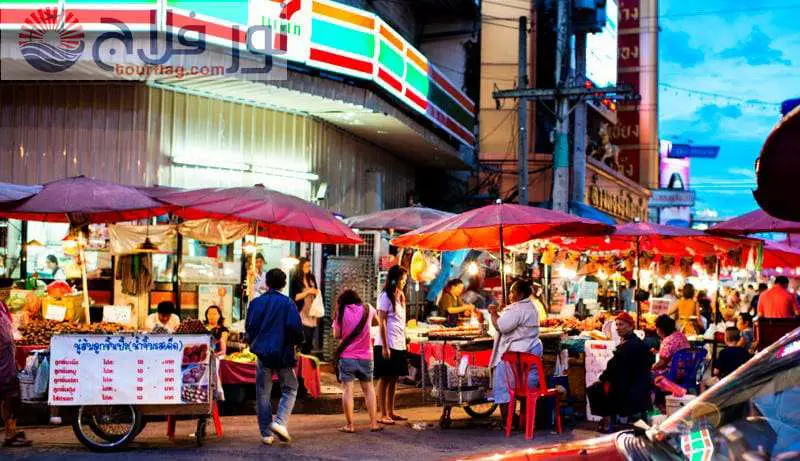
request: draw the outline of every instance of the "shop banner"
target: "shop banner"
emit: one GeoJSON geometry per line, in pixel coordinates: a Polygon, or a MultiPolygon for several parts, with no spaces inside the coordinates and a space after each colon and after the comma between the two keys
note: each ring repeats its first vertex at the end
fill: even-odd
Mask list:
{"type": "Polygon", "coordinates": [[[209,398],[209,335],[57,335],[52,338],[50,346],[51,358],[48,402],[51,406],[145,404],[174,404],[207,403],[209,398]]]}

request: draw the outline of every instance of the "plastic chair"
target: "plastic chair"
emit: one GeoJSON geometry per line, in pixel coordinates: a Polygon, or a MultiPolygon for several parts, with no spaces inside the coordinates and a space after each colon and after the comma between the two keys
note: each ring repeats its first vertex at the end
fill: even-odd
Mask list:
{"type": "Polygon", "coordinates": [[[526,409],[524,417],[525,438],[530,441],[534,437],[536,413],[536,405],[539,398],[555,398],[554,410],[557,432],[562,434],[562,425],[558,393],[557,389],[548,389],[543,366],[541,358],[533,354],[518,352],[507,352],[501,357],[506,366],[506,381],[510,396],[508,416],[507,416],[505,436],[510,437],[516,404],[516,399],[526,399],[526,409]],[[528,377],[533,367],[537,370],[539,381],[538,388],[528,387],[528,377]]]}
{"type": "Polygon", "coordinates": [[[697,391],[699,389],[698,380],[698,373],[700,368],[703,364],[707,353],[706,349],[702,348],[687,348],[678,351],[673,355],[668,373],[666,374],[666,378],[682,387],[688,391],[693,390],[697,391]]]}

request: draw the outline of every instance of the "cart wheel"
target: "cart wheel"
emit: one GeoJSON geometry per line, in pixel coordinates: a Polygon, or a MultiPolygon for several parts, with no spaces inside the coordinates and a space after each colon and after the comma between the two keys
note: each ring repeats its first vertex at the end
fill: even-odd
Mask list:
{"type": "Polygon", "coordinates": [[[137,436],[142,433],[146,426],[147,422],[145,417],[143,416],[142,415],[141,422],[137,430],[135,436],[137,436]]]}
{"type": "Polygon", "coordinates": [[[440,428],[444,429],[448,429],[450,428],[452,424],[452,420],[449,418],[444,417],[446,416],[442,416],[440,419],[439,424],[440,428]]]}
{"type": "Polygon", "coordinates": [[[497,409],[497,404],[489,403],[484,403],[482,404],[472,405],[464,407],[464,411],[471,417],[475,419],[481,419],[490,417],[497,409]]]}
{"type": "Polygon", "coordinates": [[[117,406],[82,406],[77,409],[72,425],[74,433],[80,442],[92,451],[103,452],[110,452],[120,449],[134,439],[141,430],[143,423],[143,418],[139,410],[130,405],[121,405],[117,406]]]}
{"type": "Polygon", "coordinates": [[[197,422],[197,425],[195,434],[196,442],[198,447],[202,447],[205,441],[207,434],[207,417],[200,417],[197,422]]]}

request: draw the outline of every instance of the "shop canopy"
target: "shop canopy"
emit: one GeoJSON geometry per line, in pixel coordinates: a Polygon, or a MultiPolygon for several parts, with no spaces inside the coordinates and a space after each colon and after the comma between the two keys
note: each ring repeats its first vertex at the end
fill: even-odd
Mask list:
{"type": "Polygon", "coordinates": [[[779,268],[792,269],[800,268],[800,248],[793,247],[777,242],[766,240],[763,247],[762,269],[775,269],[779,268]]]}
{"type": "Polygon", "coordinates": [[[359,244],[363,240],[345,224],[328,211],[302,199],[266,188],[262,184],[251,187],[223,188],[211,188],[185,191],[160,195],[158,200],[176,207],[173,213],[186,219],[195,219],[206,218],[256,223],[259,235],[274,239],[303,242],[333,244],[359,244]]]}
{"type": "Polygon", "coordinates": [[[157,201],[134,187],[126,186],[82,176],[77,176],[44,184],[37,193],[23,200],[0,205],[0,216],[22,220],[52,222],[65,222],[77,225],[89,223],[105,223],[130,221],[168,213],[171,207],[157,201]]]}
{"type": "Polygon", "coordinates": [[[578,251],[618,252],[633,251],[637,249],[672,256],[708,256],[717,254],[756,242],[747,239],[743,240],[712,235],[696,230],[645,222],[620,224],[611,235],[600,237],[590,237],[576,238],[559,237],[550,240],[556,245],[565,248],[578,251]]]}
{"type": "Polygon", "coordinates": [[[546,238],[557,235],[576,236],[603,235],[613,232],[613,226],[587,219],[555,211],[522,205],[497,203],[446,218],[393,239],[392,244],[401,247],[445,251],[465,249],[490,250],[494,251],[506,246],[519,244],[533,239],[546,238]]]}
{"type": "Polygon", "coordinates": [[[380,211],[364,215],[350,217],[344,222],[353,228],[369,230],[393,230],[403,232],[409,231],[423,227],[439,220],[453,216],[454,214],[438,210],[419,206],[407,207],[380,211]]]}
{"type": "Polygon", "coordinates": [[[0,203],[5,202],[9,202],[21,200],[37,194],[41,190],[41,186],[37,185],[20,185],[8,183],[0,183],[0,203]]]}
{"type": "Polygon", "coordinates": [[[795,222],[783,220],[772,216],[763,210],[759,209],[717,224],[711,227],[710,231],[716,233],[743,234],[748,234],[768,232],[791,233],[800,233],[800,222],[795,222]]]}

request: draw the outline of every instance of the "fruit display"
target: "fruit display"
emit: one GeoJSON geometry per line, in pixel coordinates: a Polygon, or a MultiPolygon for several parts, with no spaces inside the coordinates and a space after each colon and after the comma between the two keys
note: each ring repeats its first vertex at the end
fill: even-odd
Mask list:
{"type": "Polygon", "coordinates": [[[59,298],[72,294],[73,291],[71,286],[64,281],[54,281],[47,285],[47,292],[48,296],[59,298]]]}
{"type": "Polygon", "coordinates": [[[182,381],[185,384],[201,384],[205,377],[207,368],[206,364],[194,364],[192,365],[186,366],[183,372],[182,381]]]}
{"type": "Polygon", "coordinates": [[[227,360],[239,363],[253,363],[257,361],[257,356],[251,352],[246,348],[244,351],[232,353],[226,357],[227,360]]]}
{"type": "Polygon", "coordinates": [[[208,330],[205,326],[200,320],[194,319],[183,320],[175,332],[177,334],[209,334],[208,330]]]}
{"type": "Polygon", "coordinates": [[[34,320],[25,325],[20,327],[19,331],[22,337],[16,344],[21,346],[30,345],[48,345],[52,336],[56,334],[114,334],[129,331],[129,329],[122,325],[112,323],[80,324],[47,320],[34,320]]]}

